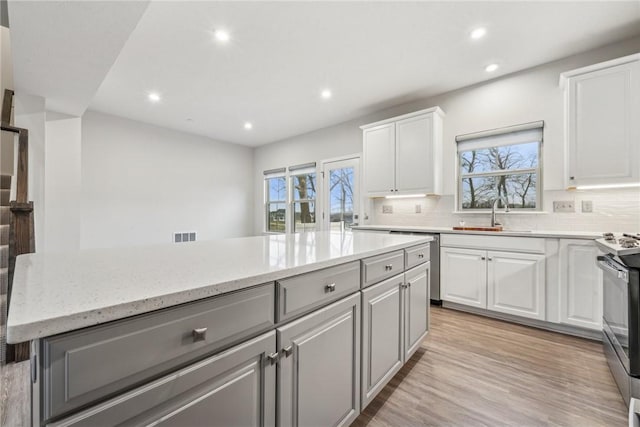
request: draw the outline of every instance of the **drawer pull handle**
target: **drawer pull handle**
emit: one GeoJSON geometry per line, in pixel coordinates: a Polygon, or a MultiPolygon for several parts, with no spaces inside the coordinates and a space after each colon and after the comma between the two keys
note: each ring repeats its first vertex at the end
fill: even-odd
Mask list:
{"type": "Polygon", "coordinates": [[[389,265],[385,265],[385,270],[388,271],[392,270],[393,269],[393,265],[391,264],[387,264],[389,265]]]}
{"type": "Polygon", "coordinates": [[[418,256],[418,258],[424,258],[424,254],[423,253],[419,253],[418,256]]]}
{"type": "Polygon", "coordinates": [[[490,257],[489,256],[488,261],[492,261],[494,259],[490,257]]]}
{"type": "Polygon", "coordinates": [[[334,283],[333,283],[325,286],[325,292],[329,293],[330,292],[334,292],[336,288],[336,284],[334,283]]]}
{"type": "Polygon", "coordinates": [[[290,344],[290,346],[283,348],[282,350],[284,357],[289,357],[293,352],[293,348],[290,344]]]}
{"type": "Polygon", "coordinates": [[[482,255],[481,260],[485,260],[487,259],[483,256],[482,255]]]}
{"type": "Polygon", "coordinates": [[[199,328],[193,329],[192,334],[194,342],[205,341],[206,339],[206,335],[207,329],[206,327],[204,328],[199,328]]]}

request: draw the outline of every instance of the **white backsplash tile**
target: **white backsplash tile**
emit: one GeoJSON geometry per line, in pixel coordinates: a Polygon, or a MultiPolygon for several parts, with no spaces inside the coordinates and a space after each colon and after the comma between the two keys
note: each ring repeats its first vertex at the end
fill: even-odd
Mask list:
{"type": "MultiPolygon", "coordinates": [[[[504,213],[500,210],[496,217],[506,228],[522,230],[593,231],[640,232],[640,190],[636,188],[604,191],[544,191],[543,198],[544,213],[504,213]],[[575,213],[553,213],[553,201],[573,201],[576,209],[575,213]],[[584,199],[593,203],[593,213],[581,213],[581,204],[584,199]]],[[[460,220],[464,220],[466,226],[480,225],[485,226],[489,225],[490,213],[454,213],[455,202],[453,196],[436,197],[401,199],[373,199],[367,213],[370,219],[364,224],[389,225],[413,225],[447,227],[458,226],[460,220]],[[390,205],[394,209],[392,214],[383,213],[383,205],[390,205]],[[420,205],[420,213],[416,213],[416,205],[420,205]]]]}

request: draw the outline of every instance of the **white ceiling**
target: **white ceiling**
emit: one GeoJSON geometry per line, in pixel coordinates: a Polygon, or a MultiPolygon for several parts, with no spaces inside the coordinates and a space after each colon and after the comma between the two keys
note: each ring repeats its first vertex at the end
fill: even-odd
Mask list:
{"type": "Polygon", "coordinates": [[[72,115],[81,115],[89,104],[146,8],[149,1],[123,2],[93,1],[87,2],[26,1],[11,1],[9,5],[9,16],[14,73],[15,90],[46,97],[46,109],[72,115]]]}
{"type": "Polygon", "coordinates": [[[96,75],[85,75],[85,69],[95,63],[109,62],[99,33],[124,35],[129,30],[131,34],[89,105],[91,109],[175,129],[205,135],[217,140],[256,146],[331,125],[416,98],[434,95],[544,63],[635,35],[640,34],[640,2],[482,2],[185,2],[151,1],[134,30],[127,27],[142,3],[114,2],[124,9],[133,8],[132,13],[116,12],[125,21],[114,31],[105,31],[103,21],[113,16],[93,16],[89,22],[75,20],[83,13],[77,2],[47,9],[45,19],[11,22],[12,37],[17,38],[36,28],[65,25],[65,31],[56,37],[56,47],[48,42],[38,49],[30,44],[14,43],[15,82],[31,93],[45,94],[38,79],[28,77],[34,68],[44,68],[70,45],[74,48],[65,56],[69,77],[56,80],[57,97],[75,97],[74,86],[96,81],[96,75]],[[225,46],[214,41],[211,31],[222,27],[231,33],[231,41],[225,46]],[[470,40],[469,31],[478,26],[485,26],[489,32],[482,40],[470,40]],[[151,90],[161,94],[162,101],[153,105],[146,97],[151,90]],[[483,68],[494,61],[502,65],[498,71],[488,75],[483,68]],[[320,100],[319,92],[326,87],[332,89],[333,99],[320,100]],[[243,128],[245,120],[255,125],[250,132],[243,128]]]}

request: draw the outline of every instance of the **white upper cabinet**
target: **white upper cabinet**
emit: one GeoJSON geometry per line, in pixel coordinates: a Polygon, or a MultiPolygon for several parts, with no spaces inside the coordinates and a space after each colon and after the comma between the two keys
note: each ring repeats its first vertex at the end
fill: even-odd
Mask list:
{"type": "Polygon", "coordinates": [[[395,194],[413,194],[417,193],[434,194],[442,194],[442,122],[443,112],[439,107],[435,107],[363,126],[364,178],[365,195],[369,197],[376,197],[395,194]]]}
{"type": "Polygon", "coordinates": [[[563,73],[560,80],[565,92],[565,183],[568,188],[583,186],[640,183],[640,77],[640,53],[622,58],[563,73]]]}

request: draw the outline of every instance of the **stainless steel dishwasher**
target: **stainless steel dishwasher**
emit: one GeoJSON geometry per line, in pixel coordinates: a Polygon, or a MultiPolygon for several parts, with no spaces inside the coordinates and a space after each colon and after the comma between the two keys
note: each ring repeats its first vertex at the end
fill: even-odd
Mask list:
{"type": "Polygon", "coordinates": [[[440,305],[442,304],[440,292],[440,234],[435,233],[395,231],[392,230],[388,233],[393,234],[418,235],[427,235],[433,237],[434,241],[430,242],[430,259],[431,263],[430,270],[430,292],[431,304],[440,305]]]}

